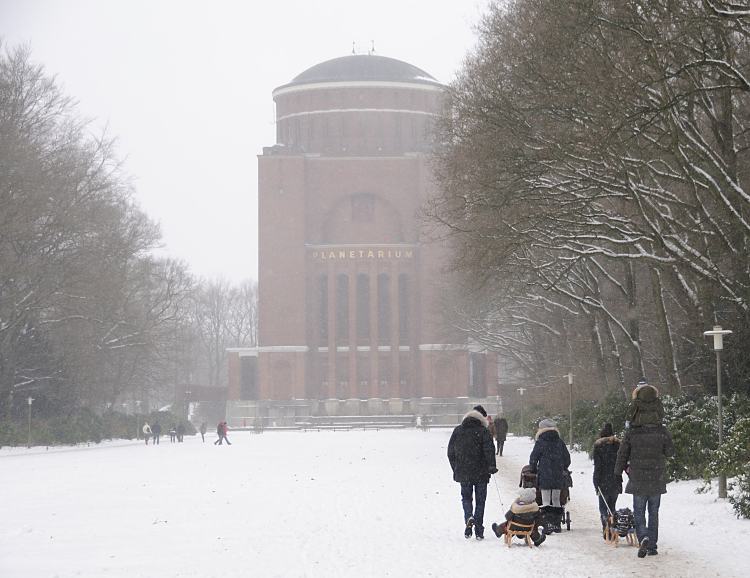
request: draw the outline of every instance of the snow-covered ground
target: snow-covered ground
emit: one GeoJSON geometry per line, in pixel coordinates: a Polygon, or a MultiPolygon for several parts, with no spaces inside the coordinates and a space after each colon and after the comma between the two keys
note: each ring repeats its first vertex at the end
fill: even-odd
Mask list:
{"type": "MultiPolygon", "coordinates": [[[[451,430],[388,430],[382,431],[229,433],[233,446],[213,446],[213,435],[203,445],[198,437],[187,438],[184,444],[162,443],[158,448],[133,442],[115,442],[72,448],[0,449],[3,488],[0,509],[0,578],[114,578],[355,577],[440,577],[474,575],[542,576],[748,576],[750,572],[750,522],[733,518],[730,507],[709,495],[694,495],[695,483],[672,484],[662,502],[659,556],[637,559],[635,547],[608,547],[600,537],[596,497],[591,484],[591,464],[583,453],[574,456],[574,485],[570,507],[573,531],[551,536],[540,548],[507,547],[490,532],[491,521],[500,519],[517,491],[519,473],[531,450],[530,439],[509,439],[497,478],[502,504],[492,481],[489,489],[486,518],[487,538],[482,542],[464,539],[459,487],[452,479],[445,451],[451,430]]],[[[629,495],[618,504],[629,505],[629,495]]]]}

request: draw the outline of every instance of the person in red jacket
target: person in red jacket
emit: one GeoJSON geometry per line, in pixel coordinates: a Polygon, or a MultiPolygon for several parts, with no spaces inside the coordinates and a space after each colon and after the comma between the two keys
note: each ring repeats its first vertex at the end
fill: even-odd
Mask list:
{"type": "Polygon", "coordinates": [[[217,431],[218,439],[214,443],[214,445],[222,445],[222,441],[226,441],[227,445],[232,445],[227,436],[228,428],[226,421],[220,421],[217,426],[217,431]]]}

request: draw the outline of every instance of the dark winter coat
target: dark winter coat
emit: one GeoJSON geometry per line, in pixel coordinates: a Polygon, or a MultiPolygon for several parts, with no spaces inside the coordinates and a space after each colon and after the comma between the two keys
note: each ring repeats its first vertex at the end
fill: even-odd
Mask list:
{"type": "Polygon", "coordinates": [[[629,479],[624,492],[629,494],[645,496],[662,494],[666,493],[666,479],[665,468],[666,458],[674,454],[674,446],[670,433],[663,425],[650,425],[633,427],[628,430],[620,446],[615,466],[615,475],[620,475],[627,467],[629,479]]]}
{"type": "Polygon", "coordinates": [[[152,431],[154,436],[158,436],[162,433],[162,429],[159,423],[157,421],[152,427],[152,431]]]}
{"type": "Polygon", "coordinates": [[[635,388],[632,394],[632,401],[628,409],[627,416],[627,420],[631,426],[658,425],[662,424],[664,413],[663,406],[657,388],[648,384],[642,384],[635,388]]]}
{"type": "Polygon", "coordinates": [[[565,487],[563,472],[570,466],[571,461],[569,451],[555,428],[545,428],[538,431],[535,445],[530,456],[529,463],[532,469],[537,475],[537,487],[541,489],[561,489],[565,487]]]}
{"type": "Polygon", "coordinates": [[[453,473],[453,479],[457,482],[475,483],[489,483],[490,473],[496,471],[495,453],[493,441],[488,429],[488,423],[486,418],[476,410],[471,410],[464,417],[461,424],[454,429],[448,444],[447,454],[453,473]]]}
{"type": "Polygon", "coordinates": [[[508,424],[506,418],[495,418],[494,422],[496,439],[499,441],[506,441],[507,434],[508,430],[508,424]]]}
{"type": "Polygon", "coordinates": [[[599,438],[595,443],[593,454],[594,462],[593,483],[595,489],[600,488],[604,496],[622,493],[622,477],[615,475],[615,466],[620,445],[619,439],[614,436],[599,438]]]}

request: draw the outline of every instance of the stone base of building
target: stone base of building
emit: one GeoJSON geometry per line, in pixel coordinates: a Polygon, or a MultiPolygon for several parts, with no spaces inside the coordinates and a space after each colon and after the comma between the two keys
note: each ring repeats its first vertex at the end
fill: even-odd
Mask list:
{"type": "Polygon", "coordinates": [[[477,404],[483,405],[489,414],[493,416],[503,408],[498,396],[484,398],[432,398],[428,397],[405,399],[400,398],[338,399],[315,400],[303,399],[282,401],[270,400],[249,400],[227,401],[226,419],[231,429],[301,428],[328,425],[332,427],[338,424],[342,426],[371,425],[413,425],[419,415],[429,426],[454,426],[459,424],[464,414],[477,404]]]}

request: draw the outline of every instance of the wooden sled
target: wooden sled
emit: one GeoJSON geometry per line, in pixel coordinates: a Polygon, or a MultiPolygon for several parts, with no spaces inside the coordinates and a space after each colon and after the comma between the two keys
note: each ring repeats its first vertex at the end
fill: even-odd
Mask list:
{"type": "Polygon", "coordinates": [[[607,543],[616,547],[618,546],[621,538],[625,540],[628,545],[633,546],[637,546],[638,544],[636,537],[634,528],[629,529],[627,533],[623,538],[614,527],[614,521],[612,517],[608,517],[607,524],[604,531],[605,535],[605,540],[607,543]]]}
{"type": "Polygon", "coordinates": [[[533,543],[531,537],[534,528],[534,524],[523,524],[515,522],[509,522],[506,528],[504,540],[509,549],[512,545],[513,537],[518,536],[524,539],[526,543],[529,547],[533,547],[533,543]]]}

